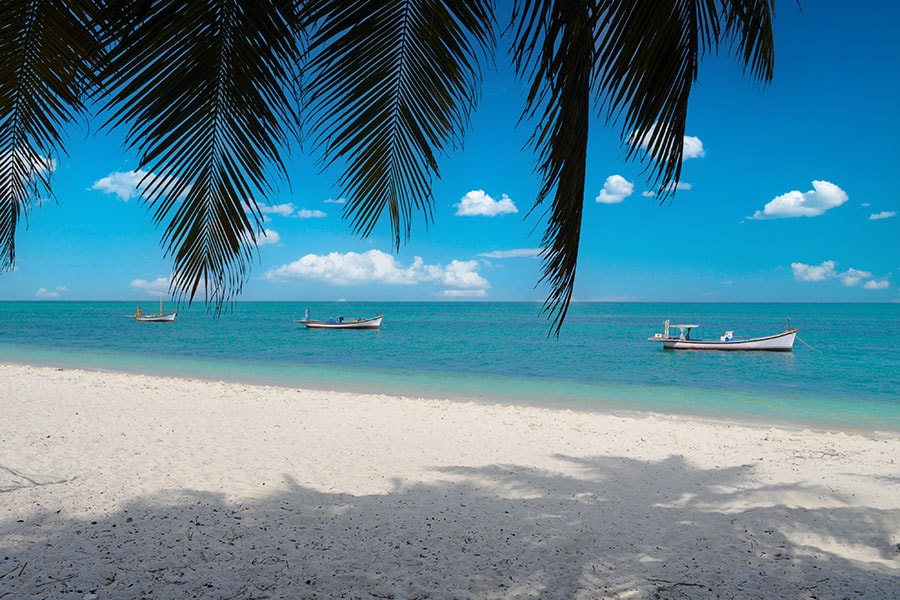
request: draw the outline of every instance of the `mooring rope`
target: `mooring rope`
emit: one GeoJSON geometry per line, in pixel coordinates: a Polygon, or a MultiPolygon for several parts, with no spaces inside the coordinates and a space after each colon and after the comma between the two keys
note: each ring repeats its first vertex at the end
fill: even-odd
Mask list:
{"type": "Polygon", "coordinates": [[[814,347],[806,342],[798,336],[796,336],[796,339],[809,348],[817,352],[822,352],[822,351],[814,347]]]}

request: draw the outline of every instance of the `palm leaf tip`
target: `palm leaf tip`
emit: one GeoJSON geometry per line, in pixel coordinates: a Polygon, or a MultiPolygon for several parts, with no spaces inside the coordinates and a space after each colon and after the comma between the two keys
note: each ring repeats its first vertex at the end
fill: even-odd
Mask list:
{"type": "Polygon", "coordinates": [[[127,5],[109,19],[109,35],[116,40],[104,74],[109,84],[101,95],[108,118],[104,126],[127,128],[126,145],[139,151],[141,167],[153,174],[146,187],[156,223],[166,223],[162,243],[174,262],[173,288],[191,302],[199,292],[218,310],[241,291],[253,257],[255,234],[262,220],[255,198],[267,201],[273,173],[286,178],[287,172],[283,156],[298,120],[294,90],[301,51],[294,3],[289,2],[247,3],[231,0],[183,3],[176,0],[165,0],[151,4],[127,5]]]}
{"type": "Polygon", "coordinates": [[[388,216],[395,248],[410,237],[414,212],[424,213],[426,225],[433,219],[432,181],[439,177],[438,156],[461,144],[462,134],[478,98],[481,51],[494,47],[493,3],[487,0],[413,2],[409,0],[349,3],[338,0],[324,0],[314,3],[317,30],[310,44],[311,60],[305,94],[313,100],[310,110],[315,151],[321,153],[323,170],[340,160],[345,171],[338,181],[348,201],[343,212],[355,233],[368,237],[381,217],[388,216]]]}
{"type": "Polygon", "coordinates": [[[41,157],[65,152],[63,144],[64,128],[84,112],[84,92],[96,84],[95,67],[102,54],[93,23],[96,7],[93,2],[78,2],[71,5],[59,2],[31,2],[10,0],[0,3],[0,255],[0,266],[7,270],[13,267],[15,259],[15,235],[20,220],[27,215],[28,207],[50,195],[50,176],[53,170],[52,160],[41,157]]]}

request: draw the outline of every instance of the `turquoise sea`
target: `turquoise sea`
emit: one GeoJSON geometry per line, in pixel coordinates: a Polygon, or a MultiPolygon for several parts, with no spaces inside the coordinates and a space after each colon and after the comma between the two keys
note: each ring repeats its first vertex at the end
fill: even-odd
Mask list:
{"type": "MultiPolygon", "coordinates": [[[[137,308],[134,302],[0,302],[0,361],[326,389],[614,411],[650,411],[848,431],[900,432],[900,304],[737,304],[573,303],[560,337],[554,337],[538,303],[324,303],[239,302],[218,318],[200,306],[182,309],[175,323],[140,323],[125,317],[137,308]],[[704,337],[717,337],[729,329],[740,335],[765,335],[783,330],[789,316],[800,335],[792,353],[667,351],[645,339],[662,330],[662,321],[702,323],[704,337]],[[314,318],[386,315],[381,330],[308,330],[296,322],[308,306],[314,318]]],[[[158,308],[153,301],[144,303],[144,312],[158,308]]]]}

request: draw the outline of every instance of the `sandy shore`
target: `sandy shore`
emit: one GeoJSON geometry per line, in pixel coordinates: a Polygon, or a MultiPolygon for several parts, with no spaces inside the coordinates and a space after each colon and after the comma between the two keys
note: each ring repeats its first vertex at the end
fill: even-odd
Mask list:
{"type": "Polygon", "coordinates": [[[900,592],[900,446],[899,439],[783,429],[645,415],[628,416],[408,398],[361,395],[0,364],[0,599],[39,598],[116,599],[261,598],[439,599],[754,598],[896,598],[900,592]]]}

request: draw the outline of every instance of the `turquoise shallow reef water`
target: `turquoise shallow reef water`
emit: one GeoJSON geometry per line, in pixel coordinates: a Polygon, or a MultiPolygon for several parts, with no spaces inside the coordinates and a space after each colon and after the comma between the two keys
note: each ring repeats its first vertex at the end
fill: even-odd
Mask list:
{"type": "MultiPolygon", "coordinates": [[[[551,336],[539,303],[311,303],[241,302],[218,318],[199,307],[181,309],[176,323],[140,323],[125,317],[136,310],[133,302],[0,302],[0,361],[119,371],[399,395],[522,403],[594,410],[639,410],[845,430],[900,431],[900,304],[735,304],[573,303],[560,337],[551,336]],[[662,321],[702,323],[705,337],[717,337],[729,329],[740,335],[763,335],[782,331],[789,316],[800,335],[792,353],[667,351],[646,339],[662,329],[662,321]],[[374,331],[308,330],[296,322],[308,306],[314,318],[386,315],[382,329],[374,331]]],[[[148,301],[143,310],[158,308],[148,301]]]]}

